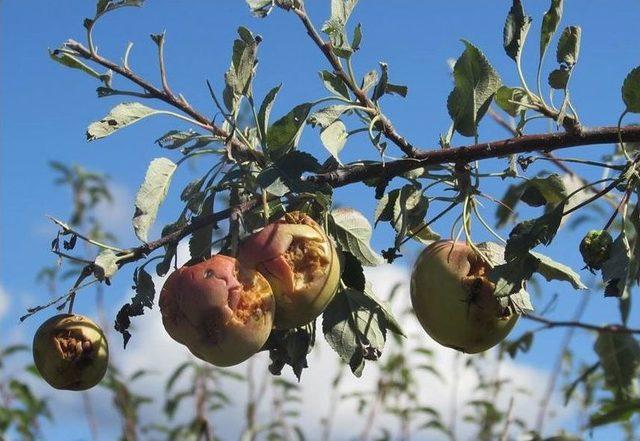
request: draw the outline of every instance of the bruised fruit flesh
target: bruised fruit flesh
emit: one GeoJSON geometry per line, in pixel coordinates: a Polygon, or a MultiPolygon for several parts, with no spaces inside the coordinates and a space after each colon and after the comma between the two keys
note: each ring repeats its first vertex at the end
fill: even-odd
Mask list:
{"type": "Polygon", "coordinates": [[[272,287],[276,302],[275,328],[288,329],[305,325],[322,313],[335,294],[340,280],[340,263],[336,249],[331,240],[317,223],[307,215],[299,212],[287,213],[282,219],[268,225],[258,232],[245,239],[239,248],[239,259],[245,266],[256,269],[267,278],[272,287]]]}
{"type": "Polygon", "coordinates": [[[33,341],[33,354],[35,365],[40,374],[46,382],[56,389],[71,390],[77,391],[89,389],[99,383],[105,375],[108,364],[108,346],[107,341],[101,329],[90,319],[81,315],[67,314],[60,314],[47,320],[38,328],[33,341]]]}
{"type": "Polygon", "coordinates": [[[476,353],[484,351],[496,345],[506,337],[516,323],[518,315],[502,307],[494,294],[494,285],[486,276],[491,267],[470,247],[465,242],[439,241],[427,247],[419,256],[412,273],[411,282],[411,300],[416,316],[427,333],[440,344],[467,353],[476,353]]]}
{"type": "Polygon", "coordinates": [[[216,255],[205,261],[191,266],[185,266],[173,272],[166,281],[161,292],[159,302],[164,328],[173,339],[186,346],[197,357],[217,366],[230,366],[243,362],[262,348],[272,330],[275,304],[271,288],[266,279],[257,271],[241,268],[235,258],[221,255],[216,255]]]}

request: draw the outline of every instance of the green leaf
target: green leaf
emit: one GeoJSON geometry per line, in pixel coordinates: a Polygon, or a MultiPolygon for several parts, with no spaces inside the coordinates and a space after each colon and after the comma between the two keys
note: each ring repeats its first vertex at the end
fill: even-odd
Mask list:
{"type": "Polygon", "coordinates": [[[293,151],[278,159],[259,174],[257,178],[259,185],[270,193],[278,196],[282,196],[290,191],[299,192],[318,190],[312,186],[314,185],[303,182],[300,178],[304,172],[316,172],[320,170],[320,165],[315,157],[305,152],[293,151]]]}
{"type": "Polygon", "coordinates": [[[496,226],[500,228],[506,225],[511,219],[515,217],[514,209],[519,201],[525,187],[525,182],[520,184],[514,184],[510,185],[501,200],[501,204],[498,204],[496,211],[496,226]]]}
{"type": "Polygon", "coordinates": [[[526,182],[525,191],[520,199],[532,206],[538,206],[546,204],[557,204],[564,201],[568,196],[563,179],[559,174],[552,174],[548,176],[533,178],[526,182]],[[541,197],[544,203],[539,205],[531,204],[526,199],[525,194],[528,189],[535,189],[541,197]]]}
{"type": "MultiPolygon", "coordinates": [[[[208,224],[194,231],[189,240],[189,250],[192,258],[201,258],[206,259],[211,257],[211,248],[213,236],[214,224],[208,224]]],[[[202,209],[197,216],[192,219],[193,222],[197,222],[201,218],[205,217],[213,213],[215,194],[210,194],[204,201],[202,205],[202,209]]]]}
{"type": "MultiPolygon", "coordinates": [[[[278,85],[270,90],[265,97],[260,107],[258,114],[258,122],[260,134],[262,136],[266,136],[268,129],[270,114],[272,108],[275,100],[279,91],[280,91],[281,85],[278,85]]],[[[266,138],[261,140],[266,143],[266,138]]]]}
{"type": "Polygon", "coordinates": [[[257,63],[256,57],[258,42],[250,31],[247,28],[240,26],[237,31],[240,38],[235,40],[233,45],[231,65],[225,75],[225,80],[226,86],[223,95],[225,104],[230,112],[235,112],[240,96],[252,97],[252,83],[257,63]]]}
{"type": "Polygon", "coordinates": [[[629,334],[606,332],[600,332],[595,344],[594,349],[598,356],[605,375],[605,386],[614,393],[616,401],[624,401],[633,398],[637,398],[637,378],[640,373],[640,345],[633,335],[629,334]]]}
{"type": "Polygon", "coordinates": [[[579,275],[570,267],[555,261],[552,259],[542,254],[534,252],[529,253],[538,260],[538,264],[536,268],[536,272],[544,276],[547,281],[555,280],[568,282],[572,285],[574,289],[578,289],[582,290],[588,288],[582,282],[579,275]]]}
{"type": "Polygon", "coordinates": [[[379,80],[374,89],[372,96],[372,101],[378,101],[383,95],[388,94],[396,94],[406,98],[408,91],[408,87],[404,86],[392,84],[388,82],[388,64],[380,62],[380,67],[382,73],[379,80]]]}
{"type": "Polygon", "coordinates": [[[333,235],[341,249],[351,253],[365,266],[375,266],[382,263],[382,257],[372,250],[370,243],[372,232],[371,226],[366,218],[359,212],[351,208],[342,207],[333,210],[330,217],[333,229],[333,235]]]}
{"type": "Polygon", "coordinates": [[[564,29],[558,42],[556,58],[558,62],[565,65],[571,69],[577,62],[579,57],[581,34],[581,28],[576,26],[569,26],[564,29]]]}
{"type": "Polygon", "coordinates": [[[267,152],[270,158],[274,160],[284,155],[296,147],[298,143],[307,118],[312,107],[312,103],[304,103],[295,107],[287,114],[270,126],[267,132],[267,152]]]}
{"type": "Polygon", "coordinates": [[[349,105],[333,105],[321,109],[315,112],[307,119],[307,123],[311,125],[312,127],[319,126],[324,129],[325,129],[329,126],[335,122],[340,118],[342,114],[349,111],[353,106],[349,105]]]}
{"type": "Polygon", "coordinates": [[[348,58],[354,51],[349,42],[346,32],[346,24],[350,16],[353,9],[357,3],[357,0],[331,0],[331,17],[322,25],[322,31],[328,35],[332,45],[332,49],[335,55],[342,58],[348,58]]]}
{"type": "Polygon", "coordinates": [[[119,8],[126,7],[140,7],[144,4],[144,0],[98,0],[96,7],[96,16],[112,11],[119,8]]]}
{"type": "Polygon", "coordinates": [[[561,69],[556,69],[552,71],[549,75],[548,79],[548,83],[551,88],[558,90],[562,90],[566,89],[571,74],[570,70],[559,68],[561,69]]]}
{"type": "Polygon", "coordinates": [[[324,70],[319,73],[324,85],[327,90],[335,95],[350,99],[349,91],[344,81],[333,73],[325,70],[324,70]]]}
{"type": "Polygon", "coordinates": [[[634,414],[640,413],[640,399],[635,399],[622,402],[610,401],[605,401],[602,405],[598,412],[590,416],[589,421],[589,427],[595,427],[618,422],[627,422],[632,418],[634,414]]]}
{"type": "Polygon", "coordinates": [[[381,354],[386,338],[386,327],[379,322],[381,318],[378,305],[362,292],[347,288],[339,291],[324,312],[323,317],[322,327],[325,338],[329,344],[333,348],[343,361],[349,364],[354,375],[360,378],[364,365],[364,359],[377,360],[381,354]]]}
{"type": "Polygon", "coordinates": [[[455,87],[448,97],[447,104],[448,111],[453,121],[455,130],[464,136],[476,136],[478,124],[488,109],[494,95],[501,86],[501,79],[481,51],[464,39],[465,50],[455,64],[453,73],[455,82],[455,87]]]}
{"type": "Polygon", "coordinates": [[[94,260],[94,274],[97,279],[101,281],[112,277],[117,272],[118,268],[117,262],[118,258],[113,250],[107,249],[103,249],[94,260]]]}
{"type": "Polygon", "coordinates": [[[563,13],[563,0],[551,0],[550,6],[548,10],[544,15],[541,26],[540,35],[540,63],[541,63],[547,50],[551,40],[557,29],[563,13]]]}
{"type": "Polygon", "coordinates": [[[521,0],[513,0],[513,3],[507,16],[503,32],[503,46],[508,56],[518,63],[520,59],[523,46],[532,21],[530,16],[525,15],[521,0]]]}
{"type": "Polygon", "coordinates": [[[629,295],[629,285],[631,258],[631,251],[627,237],[623,230],[614,241],[611,247],[610,256],[602,265],[602,276],[605,287],[605,296],[624,297],[629,295]]]}
{"type": "Polygon", "coordinates": [[[337,120],[322,130],[320,134],[320,138],[323,145],[338,162],[340,164],[339,154],[347,142],[348,135],[346,127],[342,121],[337,120]]]}
{"type": "Polygon", "coordinates": [[[368,72],[363,78],[361,86],[362,91],[367,93],[369,89],[377,84],[378,80],[378,72],[375,70],[371,70],[373,71],[368,72]]]}
{"type": "Polygon", "coordinates": [[[217,139],[212,136],[200,134],[189,129],[185,131],[173,130],[166,133],[154,142],[162,148],[172,150],[184,147],[189,151],[206,146],[215,141],[217,139]]]}
{"type": "Polygon", "coordinates": [[[628,112],[636,113],[640,113],[640,67],[636,67],[628,74],[624,81],[622,88],[622,97],[628,112]]]}
{"type": "Polygon", "coordinates": [[[262,18],[266,17],[272,10],[274,6],[274,0],[245,0],[250,8],[252,14],[257,17],[262,18]]]}
{"type": "Polygon", "coordinates": [[[136,236],[142,241],[146,243],[149,230],[155,221],[159,207],[166,197],[171,180],[177,166],[170,160],[166,158],[157,158],[152,160],[147,170],[144,181],[139,190],[136,196],[135,205],[135,212],[133,218],[133,225],[136,236]]]}
{"type": "Polygon", "coordinates": [[[86,134],[88,140],[90,141],[103,138],[126,126],[133,124],[141,119],[161,112],[136,102],[121,103],[115,107],[102,119],[89,125],[86,134]]]}
{"type": "Polygon", "coordinates": [[[519,256],[523,256],[532,249],[540,244],[549,245],[555,236],[560,225],[564,207],[564,203],[560,203],[554,208],[543,215],[535,219],[522,222],[516,225],[510,233],[506,246],[505,256],[508,261],[519,256]]]}
{"type": "Polygon", "coordinates": [[[528,109],[518,103],[530,104],[530,101],[524,89],[516,87],[512,88],[506,86],[502,86],[497,91],[495,97],[496,102],[499,107],[510,115],[515,117],[528,109]]]}
{"type": "Polygon", "coordinates": [[[61,64],[71,68],[80,70],[88,74],[93,77],[98,79],[102,79],[102,75],[86,64],[75,57],[60,50],[49,50],[49,55],[51,59],[61,64]]]}

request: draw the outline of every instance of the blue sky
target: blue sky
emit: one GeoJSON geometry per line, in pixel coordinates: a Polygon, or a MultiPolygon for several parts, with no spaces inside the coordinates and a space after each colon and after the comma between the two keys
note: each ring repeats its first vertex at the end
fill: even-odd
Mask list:
{"type": "MultiPolygon", "coordinates": [[[[18,319],[26,307],[48,299],[44,287],[35,283],[36,271],[55,260],[47,250],[56,229],[45,220],[45,213],[65,219],[69,214],[69,194],[51,185],[54,176],[46,162],[82,163],[90,169],[106,172],[116,184],[119,206],[98,211],[119,235],[124,247],[137,243],[127,224],[133,209],[128,207],[150,160],[165,155],[177,160],[177,153],[160,150],[153,141],[170,129],[187,127],[180,122],[164,117],[150,118],[111,137],[89,144],[85,140],[85,126],[105,115],[119,98],[96,98],[94,79],[56,64],[47,57],[47,48],[54,48],[69,37],[84,42],[83,18],[94,13],[93,2],[29,2],[5,1],[0,4],[1,59],[0,68],[2,119],[0,123],[1,167],[1,245],[0,286],[8,299],[5,311],[0,307],[0,346],[16,340],[26,341],[50,312],[44,312],[19,326],[18,319]]],[[[328,66],[293,15],[279,11],[263,21],[251,17],[243,1],[224,1],[150,2],[143,8],[117,11],[99,23],[94,35],[101,54],[119,61],[128,41],[135,42],[130,59],[131,67],[142,76],[158,81],[155,48],[148,35],[166,30],[166,55],[169,78],[175,91],[184,94],[195,107],[212,116],[215,112],[204,83],[208,78],[220,92],[237,26],[244,25],[263,36],[255,95],[261,97],[276,84],[284,83],[272,115],[281,115],[298,103],[326,96],[316,72],[328,66]]],[[[436,147],[439,133],[446,131],[450,122],[445,103],[452,86],[446,60],[460,55],[463,37],[482,49],[508,86],[517,84],[514,66],[502,49],[502,27],[510,1],[469,2],[460,0],[439,3],[396,0],[394,2],[362,1],[351,20],[363,24],[364,42],[353,64],[360,77],[383,61],[389,64],[391,81],[409,86],[408,98],[388,97],[382,106],[401,134],[420,147],[436,147]]],[[[584,125],[613,125],[623,109],[619,90],[626,73],[640,63],[640,47],[637,43],[638,2],[567,0],[562,25],[577,24],[583,27],[581,55],[572,80],[572,97],[584,125]]],[[[543,371],[550,368],[561,333],[548,331],[536,337],[536,347],[519,362],[543,371]]],[[[581,294],[563,284],[546,284],[535,304],[543,305],[557,293],[560,297],[552,315],[569,318],[581,294]]],[[[583,225],[576,233],[565,230],[546,253],[568,265],[582,267],[576,247],[587,226],[583,225]]],[[[528,1],[525,6],[534,19],[525,57],[525,69],[532,84],[537,61],[538,27],[548,2],[528,1]]],[[[356,207],[371,220],[374,207],[372,190],[359,184],[337,191],[337,202],[356,207]]],[[[182,168],[160,213],[158,225],[171,221],[179,206],[179,192],[197,171],[182,168]]],[[[618,320],[616,304],[595,291],[584,319],[596,323],[618,320]]],[[[130,267],[120,273],[106,292],[108,308],[116,311],[126,297],[131,275],[130,267]]],[[[365,135],[350,142],[343,153],[343,161],[373,156],[365,135]]],[[[314,129],[306,128],[301,146],[322,158],[327,156],[314,129]]],[[[308,9],[318,27],[328,15],[328,1],[309,2],[308,9]]],[[[506,138],[504,131],[487,120],[479,128],[482,140],[506,138]]],[[[378,250],[391,246],[390,230],[382,226],[374,232],[373,245],[378,250]]],[[[574,341],[583,356],[591,360],[592,336],[580,332],[574,341]]],[[[572,150],[566,157],[601,155],[610,147],[600,146],[572,150]]],[[[77,312],[93,313],[93,294],[78,298],[77,312]]],[[[486,182],[484,191],[501,197],[505,182],[486,182]]],[[[397,265],[409,268],[419,247],[411,246],[397,265]]],[[[483,162],[482,170],[502,170],[505,161],[483,162]]],[[[451,219],[444,219],[435,229],[447,236],[451,219]]],[[[546,72],[555,66],[553,47],[547,59],[546,72]]],[[[578,169],[590,178],[597,178],[600,170],[578,169]]],[[[68,439],[52,428],[48,439],[68,439]]],[[[523,320],[513,335],[530,328],[523,320]]],[[[469,139],[455,137],[454,144],[467,144],[469,139]]],[[[632,313],[631,325],[638,326],[637,313],[632,313]]],[[[487,238],[478,226],[478,241],[487,238]]],[[[549,129],[545,124],[531,127],[541,131],[549,129]]],[[[488,206],[484,212],[490,217],[495,208],[488,206]]],[[[116,77],[115,86],[127,85],[116,77]]],[[[78,440],[87,435],[79,428],[78,440]]],[[[580,272],[589,281],[588,272],[580,272]]]]}

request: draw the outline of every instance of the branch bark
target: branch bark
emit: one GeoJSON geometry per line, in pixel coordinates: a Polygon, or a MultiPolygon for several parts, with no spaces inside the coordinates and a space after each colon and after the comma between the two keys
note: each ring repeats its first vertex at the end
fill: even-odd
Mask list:
{"type": "Polygon", "coordinates": [[[325,183],[335,188],[344,186],[349,184],[374,178],[388,179],[418,168],[431,165],[450,163],[462,164],[484,159],[495,158],[514,154],[538,151],[547,152],[571,147],[602,144],[617,143],[620,137],[625,142],[640,142],[640,126],[631,125],[619,128],[614,126],[608,127],[586,128],[574,133],[562,132],[543,134],[526,135],[519,137],[445,149],[417,150],[414,158],[408,158],[382,163],[366,163],[362,162],[349,164],[330,172],[307,176],[305,180],[316,183],[325,183]]]}
{"type": "Polygon", "coordinates": [[[250,160],[261,154],[250,149],[226,131],[214,124],[204,115],[195,109],[184,99],[180,96],[176,96],[170,89],[166,83],[166,77],[162,74],[163,89],[158,88],[143,78],[139,76],[127,67],[117,64],[112,61],[92,52],[82,44],[73,40],[69,40],[65,43],[65,47],[77,53],[81,57],[113,71],[134,83],[140,87],[148,94],[148,98],[154,98],[162,101],[178,109],[188,115],[203,126],[207,130],[216,136],[229,140],[228,145],[232,151],[234,157],[250,160]]]}

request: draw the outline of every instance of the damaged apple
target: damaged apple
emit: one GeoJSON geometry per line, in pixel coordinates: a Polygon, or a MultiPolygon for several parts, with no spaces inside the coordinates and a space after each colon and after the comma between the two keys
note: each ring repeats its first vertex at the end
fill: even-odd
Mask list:
{"type": "Polygon", "coordinates": [[[411,300],[416,316],[427,333],[440,344],[467,353],[476,353],[484,351],[496,345],[506,337],[516,323],[519,316],[508,308],[503,308],[494,294],[495,285],[487,278],[491,266],[465,242],[439,241],[430,245],[420,254],[414,267],[411,279],[411,300]]]}
{"type": "Polygon", "coordinates": [[[99,383],[105,375],[108,364],[108,346],[107,341],[101,329],[90,319],[81,315],[67,314],[61,314],[53,317],[44,322],[38,329],[33,339],[33,356],[36,368],[46,382],[56,389],[71,390],[77,391],[89,389],[99,383]]]}
{"type": "Polygon", "coordinates": [[[335,246],[320,226],[309,216],[300,212],[291,212],[244,240],[240,245],[238,258],[245,266],[255,269],[264,275],[272,286],[276,303],[275,327],[279,329],[289,329],[305,325],[322,313],[335,294],[339,284],[341,268],[340,262],[335,246]]]}
{"type": "Polygon", "coordinates": [[[190,266],[185,266],[172,273],[166,281],[161,292],[159,302],[164,328],[173,339],[186,346],[197,357],[218,366],[230,366],[243,362],[262,348],[272,330],[275,304],[271,288],[267,281],[259,272],[241,267],[236,259],[222,255],[216,255],[203,262],[190,266]]]}

